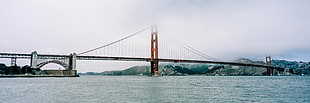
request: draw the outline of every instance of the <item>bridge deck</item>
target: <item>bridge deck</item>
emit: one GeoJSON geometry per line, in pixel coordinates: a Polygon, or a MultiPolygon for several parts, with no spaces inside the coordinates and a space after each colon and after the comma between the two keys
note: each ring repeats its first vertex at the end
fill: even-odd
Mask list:
{"type": "MultiPolygon", "coordinates": [[[[173,59],[154,59],[157,60],[160,62],[165,62],[184,63],[201,63],[214,64],[218,64],[235,65],[244,66],[259,67],[268,68],[272,68],[280,70],[284,70],[284,68],[277,67],[265,65],[253,64],[244,63],[232,62],[213,61],[201,60],[191,60],[173,59]]],[[[109,60],[128,61],[144,61],[149,62],[150,58],[129,57],[118,57],[100,56],[77,56],[77,60],[109,60]]],[[[31,54],[26,54],[8,53],[0,53],[0,58],[10,58],[27,59],[31,59],[31,54]]],[[[44,54],[38,54],[38,58],[43,59],[65,59],[70,57],[67,55],[62,55],[44,54]]]]}

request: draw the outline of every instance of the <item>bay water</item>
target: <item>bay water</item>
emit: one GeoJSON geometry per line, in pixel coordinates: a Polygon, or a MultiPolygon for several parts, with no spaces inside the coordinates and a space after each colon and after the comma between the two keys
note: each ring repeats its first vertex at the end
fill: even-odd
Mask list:
{"type": "Polygon", "coordinates": [[[310,103],[310,76],[169,76],[159,77],[137,76],[82,76],[80,77],[54,78],[0,78],[0,103],[87,103],[85,102],[92,103],[242,103],[246,102],[269,103],[310,103]]]}

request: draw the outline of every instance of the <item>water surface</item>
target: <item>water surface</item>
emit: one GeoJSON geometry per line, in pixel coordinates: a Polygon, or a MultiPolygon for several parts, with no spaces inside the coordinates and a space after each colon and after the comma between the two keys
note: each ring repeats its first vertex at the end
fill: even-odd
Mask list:
{"type": "Polygon", "coordinates": [[[310,76],[304,76],[239,76],[178,76],[156,77],[138,76],[83,76],[76,78],[0,78],[0,103],[43,103],[61,103],[65,102],[82,103],[88,102],[91,103],[101,102],[128,103],[189,103],[214,102],[218,103],[237,102],[250,102],[267,103],[274,102],[291,103],[295,102],[302,103],[310,102],[310,76]]]}

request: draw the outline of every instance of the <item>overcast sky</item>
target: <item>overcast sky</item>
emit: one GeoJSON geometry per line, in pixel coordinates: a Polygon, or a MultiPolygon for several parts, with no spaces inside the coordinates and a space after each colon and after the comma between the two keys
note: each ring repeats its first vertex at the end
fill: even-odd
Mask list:
{"type": "MultiPolygon", "coordinates": [[[[37,51],[44,54],[69,54],[75,52],[77,53],[109,43],[126,36],[145,27],[156,24],[158,27],[159,36],[163,37],[167,36],[172,37],[187,44],[208,55],[224,60],[232,60],[241,57],[245,57],[264,60],[264,56],[269,55],[273,56],[278,59],[286,59],[310,61],[310,5],[310,0],[0,0],[0,33],[1,37],[0,44],[0,52],[29,53],[33,51],[37,51]]],[[[80,71],[86,71],[86,65],[80,67],[80,71]]],[[[101,71],[99,69],[93,71],[101,71]]]]}

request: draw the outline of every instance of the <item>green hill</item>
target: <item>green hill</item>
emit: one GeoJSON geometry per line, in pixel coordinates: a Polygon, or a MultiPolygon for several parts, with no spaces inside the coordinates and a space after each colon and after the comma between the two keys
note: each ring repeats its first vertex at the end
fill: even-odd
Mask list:
{"type": "MultiPolygon", "coordinates": [[[[194,75],[208,75],[212,76],[216,75],[231,76],[259,76],[266,75],[266,68],[254,67],[239,66],[231,65],[225,65],[203,64],[190,64],[172,63],[169,63],[165,64],[160,64],[159,66],[159,70],[160,74],[168,76],[173,76],[194,75]]],[[[292,68],[290,72],[293,74],[298,75],[303,74],[307,75],[310,74],[310,63],[280,60],[273,60],[272,63],[273,66],[281,67],[286,68],[292,68]]],[[[86,73],[84,74],[95,75],[149,75],[150,66],[135,66],[124,70],[116,71],[107,71],[100,73],[86,73]]],[[[256,64],[264,65],[266,64],[262,61],[253,61],[248,59],[243,58],[233,61],[236,62],[245,63],[256,64]]]]}

